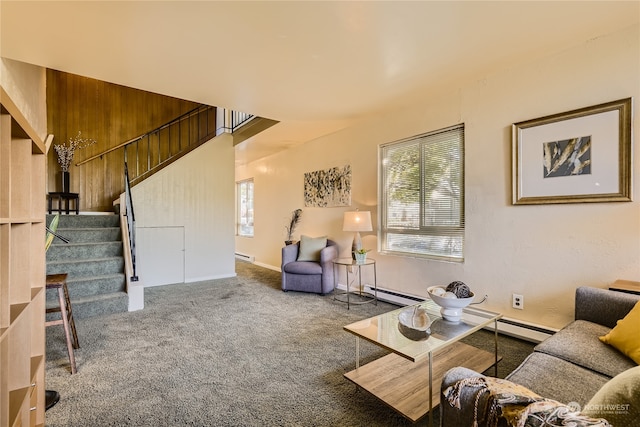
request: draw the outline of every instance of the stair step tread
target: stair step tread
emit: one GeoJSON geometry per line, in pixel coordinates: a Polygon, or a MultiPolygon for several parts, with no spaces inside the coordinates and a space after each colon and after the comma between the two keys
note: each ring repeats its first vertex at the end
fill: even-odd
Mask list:
{"type": "Polygon", "coordinates": [[[50,248],[57,247],[67,247],[88,246],[92,245],[97,246],[103,245],[107,244],[120,245],[123,243],[120,241],[116,241],[108,240],[110,241],[92,242],[81,242],[57,243],[53,243],[50,248]]]}
{"type": "MultiPolygon", "coordinates": [[[[113,292],[113,293],[82,297],[72,299],[72,306],[74,318],[76,322],[80,319],[90,317],[119,313],[128,311],[128,295],[124,292],[113,292]]],[[[59,319],[59,313],[47,314],[47,318],[51,320],[57,316],[59,319]]],[[[47,304],[47,309],[58,306],[50,301],[47,304]]]]}
{"type": "Polygon", "coordinates": [[[89,230],[93,231],[94,230],[113,230],[120,229],[120,227],[114,227],[110,226],[106,227],[62,227],[58,226],[57,230],[77,230],[82,231],[89,230]]]}
{"type": "Polygon", "coordinates": [[[82,259],[64,260],[57,260],[48,262],[49,265],[54,265],[72,264],[76,263],[97,262],[106,261],[119,260],[123,258],[122,256],[115,256],[113,257],[91,258],[82,259]]]}
{"type": "Polygon", "coordinates": [[[86,276],[82,277],[70,278],[67,281],[68,284],[71,283],[83,281],[97,280],[113,278],[120,278],[125,276],[125,274],[123,273],[115,273],[111,274],[102,275],[94,276],[86,276]]]}
{"type": "Polygon", "coordinates": [[[72,301],[72,304],[81,304],[87,302],[105,300],[116,298],[120,298],[126,296],[126,292],[122,291],[117,291],[119,292],[114,292],[102,294],[98,294],[90,296],[79,297],[72,301]]]}
{"type": "MultiPolygon", "coordinates": [[[[97,301],[106,300],[123,297],[127,295],[125,291],[118,291],[114,292],[98,294],[86,296],[77,297],[72,299],[71,302],[72,306],[78,304],[89,302],[97,301]]],[[[47,300],[47,308],[55,307],[59,304],[48,304],[51,302],[57,303],[57,299],[47,300]]]]}
{"type": "MultiPolygon", "coordinates": [[[[71,278],[67,280],[70,298],[73,303],[80,298],[88,297],[98,295],[110,294],[116,292],[126,292],[126,279],[124,274],[115,274],[107,276],[90,276],[71,278]]],[[[46,300],[51,301],[57,299],[57,293],[47,290],[46,300]]]]}
{"type": "MultiPolygon", "coordinates": [[[[121,291],[106,293],[77,297],[72,299],[71,302],[72,308],[76,305],[93,302],[114,299],[123,298],[128,295],[125,291],[121,291]]],[[[58,306],[57,299],[47,300],[47,308],[56,307],[58,306]]]]}

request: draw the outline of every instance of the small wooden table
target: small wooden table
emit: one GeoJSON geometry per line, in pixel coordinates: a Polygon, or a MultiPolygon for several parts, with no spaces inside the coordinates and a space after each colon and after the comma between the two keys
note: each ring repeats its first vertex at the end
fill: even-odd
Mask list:
{"type": "Polygon", "coordinates": [[[611,290],[640,295],[640,282],[634,281],[625,280],[617,279],[608,289],[611,290]]]}
{"type": "Polygon", "coordinates": [[[64,199],[65,203],[65,213],[69,214],[70,210],[69,208],[70,200],[73,200],[75,203],[75,212],[77,216],[79,213],[79,193],[57,192],[50,192],[48,195],[48,213],[51,214],[54,210],[62,214],[62,203],[64,199]],[[57,208],[53,210],[53,201],[55,198],[57,201],[57,208]]]}

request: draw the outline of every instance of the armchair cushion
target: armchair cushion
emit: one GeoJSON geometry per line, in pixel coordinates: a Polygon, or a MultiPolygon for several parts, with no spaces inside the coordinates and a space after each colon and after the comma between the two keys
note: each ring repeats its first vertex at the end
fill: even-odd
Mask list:
{"type": "Polygon", "coordinates": [[[284,272],[301,275],[317,275],[322,274],[322,267],[319,263],[311,262],[303,262],[296,261],[288,263],[284,267],[284,272]]]}
{"type": "Polygon", "coordinates": [[[327,246],[327,236],[317,237],[315,238],[303,235],[302,234],[299,246],[299,251],[297,261],[311,261],[320,262],[320,251],[327,246]]]}

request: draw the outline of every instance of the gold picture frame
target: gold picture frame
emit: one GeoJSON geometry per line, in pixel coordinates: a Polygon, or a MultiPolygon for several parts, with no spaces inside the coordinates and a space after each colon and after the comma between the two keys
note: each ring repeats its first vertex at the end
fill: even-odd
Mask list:
{"type": "Polygon", "coordinates": [[[571,111],[512,124],[512,205],[632,201],[631,113],[632,107],[632,97],[571,111]]]}

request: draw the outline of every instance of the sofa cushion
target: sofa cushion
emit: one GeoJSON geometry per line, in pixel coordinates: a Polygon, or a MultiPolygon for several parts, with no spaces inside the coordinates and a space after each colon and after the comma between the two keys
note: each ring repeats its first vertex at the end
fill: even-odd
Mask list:
{"type": "Polygon", "coordinates": [[[604,335],[610,331],[608,327],[584,320],[576,320],[535,347],[535,351],[555,356],[588,369],[598,372],[611,378],[620,373],[636,365],[633,361],[612,347],[601,342],[598,337],[604,335]]]}
{"type": "Polygon", "coordinates": [[[640,366],[630,369],[618,375],[606,383],[592,398],[583,409],[584,414],[594,417],[606,418],[609,422],[615,426],[636,426],[640,425],[640,366]]]}
{"type": "Polygon", "coordinates": [[[303,275],[322,275],[322,268],[320,264],[315,262],[295,261],[296,262],[291,262],[285,265],[284,268],[285,273],[289,273],[303,275]]]}
{"type": "Polygon", "coordinates": [[[327,236],[319,237],[315,238],[303,235],[302,234],[299,246],[299,251],[297,261],[311,261],[320,262],[320,251],[327,246],[327,236]]]}
{"type": "Polygon", "coordinates": [[[640,301],[634,307],[624,318],[619,320],[614,328],[610,332],[605,335],[600,337],[601,341],[612,346],[633,360],[640,365],[640,335],[637,330],[640,320],[640,301]]]}
{"type": "Polygon", "coordinates": [[[505,378],[526,387],[542,396],[567,404],[574,402],[583,405],[591,399],[595,394],[610,378],[547,354],[539,352],[534,352],[526,358],[524,362],[505,378]]]}

